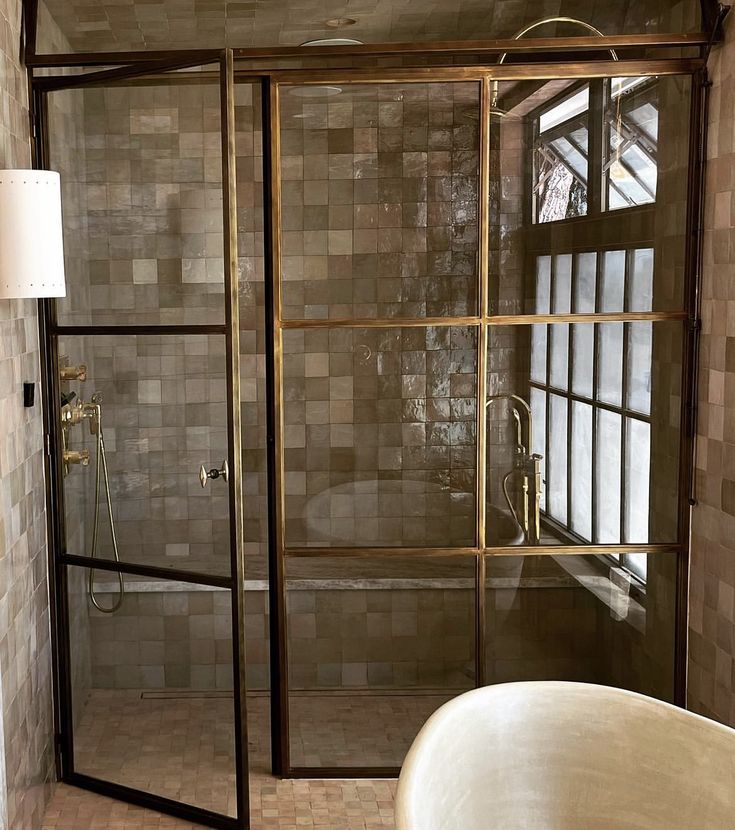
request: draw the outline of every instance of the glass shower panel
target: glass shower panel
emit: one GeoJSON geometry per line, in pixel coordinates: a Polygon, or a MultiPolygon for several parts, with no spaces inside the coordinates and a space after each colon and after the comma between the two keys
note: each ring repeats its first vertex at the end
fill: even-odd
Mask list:
{"type": "Polygon", "coordinates": [[[475,540],[476,412],[477,332],[471,327],[436,327],[287,329],[283,332],[284,464],[286,546],[419,546],[432,547],[473,545],[475,540]]]}
{"type": "Polygon", "coordinates": [[[677,500],[679,469],[679,441],[671,416],[679,410],[681,390],[682,322],[645,322],[491,326],[489,332],[486,421],[487,445],[487,504],[486,539],[488,546],[672,542],[677,538],[677,500]],[[609,331],[628,342],[628,363],[618,373],[615,407],[600,394],[601,362],[595,358],[594,344],[610,341],[609,331]],[[537,332],[551,328],[550,339],[566,328],[572,328],[572,389],[568,392],[546,364],[546,342],[537,332]],[[647,412],[641,412],[637,403],[645,389],[648,402],[647,412]],[[646,349],[630,347],[645,339],[646,349]]]}
{"type": "Polygon", "coordinates": [[[67,297],[58,301],[59,324],[201,324],[224,323],[224,266],[220,97],[218,80],[192,84],[172,73],[158,85],[122,82],[112,86],[73,89],[49,93],[49,165],[62,173],[64,205],[64,231],[67,265],[67,297]]]}
{"type": "Polygon", "coordinates": [[[383,84],[280,86],[282,298],[282,316],[289,319],[464,316],[477,314],[478,248],[479,89],[477,83],[383,84]]]}
{"type": "MultiPolygon", "coordinates": [[[[177,581],[125,575],[125,593],[120,608],[113,614],[101,613],[91,604],[89,570],[68,566],[71,705],[74,733],[74,770],[79,773],[230,816],[236,815],[235,725],[232,670],[233,659],[230,591],[177,581]]],[[[119,593],[117,574],[96,570],[90,584],[96,600],[107,607],[119,593]]]]}
{"type": "Polygon", "coordinates": [[[398,767],[423,723],[434,710],[452,697],[474,687],[475,655],[475,559],[468,557],[392,556],[288,558],[286,565],[286,603],[288,618],[288,663],[291,766],[299,767],[398,767]]]}
{"type": "MultiPolygon", "coordinates": [[[[566,281],[569,270],[558,267],[564,259],[571,260],[573,311],[623,310],[622,287],[628,311],[681,311],[685,309],[684,277],[691,85],[690,77],[663,76],[652,79],[598,79],[580,88],[578,79],[499,81],[495,96],[496,104],[508,117],[492,118],[489,134],[491,181],[489,200],[489,311],[494,315],[548,313],[544,298],[558,298],[557,276],[566,281]],[[632,120],[650,111],[654,101],[658,109],[656,147],[648,145],[656,164],[645,170],[627,166],[641,162],[637,146],[643,139],[644,120],[637,124],[632,120]],[[652,197],[634,196],[628,210],[611,210],[607,193],[620,195],[631,175],[649,177],[653,170],[652,197]],[[604,170],[602,187],[599,180],[587,187],[587,171],[604,170]],[[642,100],[643,90],[650,100],[627,113],[626,107],[642,100]],[[550,126],[549,112],[570,119],[550,126]],[[621,145],[611,147],[609,138],[626,133],[621,145]],[[610,107],[611,82],[615,86],[614,106],[610,107]],[[605,117],[588,118],[588,112],[605,113],[605,117]],[[539,280],[539,273],[545,269],[549,280],[539,280]],[[586,158],[597,151],[598,159],[586,158]]],[[[550,312],[562,313],[566,304],[558,304],[550,312]]]]}
{"type": "Polygon", "coordinates": [[[63,427],[68,452],[88,453],[88,465],[70,462],[64,479],[68,553],[112,560],[115,556],[106,498],[105,470],[108,476],[115,533],[120,561],[223,576],[231,574],[231,547],[228,485],[221,476],[201,485],[199,475],[201,464],[208,471],[221,468],[228,455],[225,338],[220,335],[150,335],[101,335],[59,338],[59,351],[62,361],[87,364],[87,381],[62,383],[62,392],[70,400],[61,410],[73,419],[85,407],[81,422],[63,427]],[[101,416],[104,454],[99,458],[95,422],[89,416],[96,400],[101,416]],[[97,549],[93,550],[95,510],[100,515],[97,549]],[[96,500],[95,491],[98,463],[100,468],[96,500]]]}
{"type": "Polygon", "coordinates": [[[625,568],[606,557],[593,555],[515,556],[486,556],[486,613],[485,662],[487,683],[541,680],[581,681],[621,687],[672,702],[674,693],[674,650],[676,579],[676,554],[637,554],[649,572],[646,590],[642,592],[625,568]]]}

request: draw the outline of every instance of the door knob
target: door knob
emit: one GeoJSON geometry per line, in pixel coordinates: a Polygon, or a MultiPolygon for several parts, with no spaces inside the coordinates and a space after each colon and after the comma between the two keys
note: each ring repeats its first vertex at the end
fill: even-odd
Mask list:
{"type": "Polygon", "coordinates": [[[229,468],[227,460],[223,460],[221,469],[213,468],[207,471],[204,465],[201,465],[199,472],[199,480],[202,488],[206,487],[208,480],[222,478],[227,482],[229,478],[229,468]]]}

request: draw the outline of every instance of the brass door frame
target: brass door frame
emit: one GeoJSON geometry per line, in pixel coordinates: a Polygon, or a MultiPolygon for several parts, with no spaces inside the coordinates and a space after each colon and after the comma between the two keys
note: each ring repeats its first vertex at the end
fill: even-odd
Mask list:
{"type": "Polygon", "coordinates": [[[699,278],[699,237],[695,222],[701,206],[701,142],[705,113],[701,92],[706,83],[702,60],[674,59],[667,60],[578,62],[565,64],[521,64],[510,66],[353,70],[298,70],[274,72],[264,84],[264,154],[270,156],[268,175],[270,214],[266,229],[271,261],[265,271],[270,280],[266,327],[270,332],[272,351],[266,356],[269,379],[269,472],[276,480],[269,483],[271,537],[269,542],[273,761],[274,772],[287,778],[397,776],[399,769],[367,767],[295,767],[290,763],[288,657],[285,569],[286,560],[326,555],[352,558],[368,556],[475,556],[475,686],[485,685],[485,573],[487,556],[574,555],[625,553],[677,553],[677,588],[675,678],[675,701],[682,706],[685,702],[687,569],[692,453],[692,411],[696,393],[693,356],[697,329],[696,288],[699,278]],[[688,187],[687,254],[684,307],[677,311],[499,315],[488,313],[489,266],[489,198],[491,173],[488,131],[492,81],[503,80],[640,76],[649,74],[691,76],[692,86],[689,141],[691,150],[688,187]],[[475,82],[479,85],[480,134],[478,242],[478,314],[474,316],[435,318],[399,318],[283,319],[280,275],[282,271],[281,224],[280,88],[291,85],[424,83],[475,82]],[[687,325],[682,373],[682,417],[679,484],[680,508],[676,543],[492,547],[486,545],[486,438],[485,407],[489,332],[493,327],[537,324],[629,322],[639,321],[676,321],[687,325]],[[477,330],[477,428],[476,541],[472,547],[288,547],[285,534],[285,474],[283,428],[283,331],[288,329],[339,328],[423,327],[428,326],[468,326],[477,330]]]}

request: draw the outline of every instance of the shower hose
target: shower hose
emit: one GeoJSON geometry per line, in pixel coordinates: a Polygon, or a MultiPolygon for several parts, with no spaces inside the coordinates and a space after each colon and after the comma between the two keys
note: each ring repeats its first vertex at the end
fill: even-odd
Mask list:
{"type": "MultiPolygon", "coordinates": [[[[99,401],[99,396],[93,396],[92,401],[95,407],[94,422],[96,426],[95,492],[95,500],[93,529],[91,547],[91,559],[96,557],[99,538],[100,491],[101,475],[103,477],[114,559],[119,564],[120,559],[114,521],[102,425],[101,407],[99,401]]],[[[117,598],[110,608],[100,604],[97,598],[94,587],[94,581],[95,569],[90,569],[88,577],[88,594],[91,602],[97,610],[103,613],[114,613],[121,607],[125,592],[123,576],[121,572],[117,572],[119,590],[117,598]]]]}

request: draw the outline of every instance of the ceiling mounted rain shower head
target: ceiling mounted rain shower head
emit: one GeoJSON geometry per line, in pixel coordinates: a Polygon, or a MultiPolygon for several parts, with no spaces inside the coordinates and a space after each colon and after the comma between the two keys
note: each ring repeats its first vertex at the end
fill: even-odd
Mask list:
{"type": "MultiPolygon", "coordinates": [[[[296,86],[289,89],[289,94],[295,97],[306,99],[313,99],[336,96],[342,93],[342,88],[337,86],[296,86]]],[[[362,41],[354,39],[333,37],[335,38],[328,38],[309,40],[300,44],[301,47],[346,46],[357,45],[364,45],[362,41]]],[[[351,21],[351,23],[342,23],[339,25],[350,25],[356,21],[350,18],[339,18],[334,21],[351,21]]],[[[332,21],[327,21],[326,25],[337,28],[337,24],[332,21]]],[[[303,118],[305,115],[296,115],[297,118],[303,118]]]]}
{"type": "MultiPolygon", "coordinates": [[[[540,19],[524,27],[513,36],[512,40],[519,40],[532,31],[544,25],[555,23],[565,23],[579,26],[599,37],[605,37],[604,33],[592,25],[580,19],[564,16],[554,16],[540,19]]],[[[495,79],[492,83],[492,92],[489,113],[491,121],[509,117],[516,118],[512,113],[499,106],[499,81],[495,79]]],[[[502,65],[509,54],[505,51],[498,60],[498,65],[502,65]]],[[[610,55],[615,62],[619,60],[617,53],[613,49],[609,49],[610,55]]]]}

